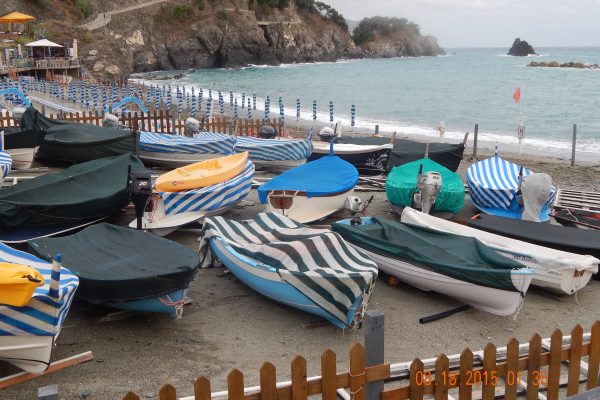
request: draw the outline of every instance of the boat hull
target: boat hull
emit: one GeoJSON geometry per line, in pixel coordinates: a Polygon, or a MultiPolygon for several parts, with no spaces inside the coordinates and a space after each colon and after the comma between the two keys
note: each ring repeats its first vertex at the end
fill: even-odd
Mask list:
{"type": "Polygon", "coordinates": [[[12,157],[12,169],[20,170],[27,169],[31,168],[32,163],[33,163],[36,150],[35,148],[18,148],[14,149],[10,149],[5,151],[12,157]]]}
{"type": "Polygon", "coordinates": [[[146,164],[158,166],[173,167],[175,168],[192,164],[224,156],[221,154],[202,154],[194,153],[190,154],[155,152],[143,150],[139,150],[138,155],[143,161],[146,164]]]}
{"type": "MultiPolygon", "coordinates": [[[[392,148],[392,144],[377,145],[335,144],[334,149],[335,155],[348,162],[354,165],[361,175],[377,175],[384,174],[392,148]]],[[[329,144],[324,142],[317,142],[313,144],[313,151],[307,161],[313,161],[325,156],[329,155],[329,144]]]]}
{"type": "Polygon", "coordinates": [[[308,197],[304,195],[297,195],[293,197],[293,201],[290,208],[283,210],[275,208],[269,200],[265,205],[267,212],[273,212],[282,214],[289,218],[301,223],[307,223],[320,220],[330,215],[343,208],[346,198],[354,193],[354,188],[343,193],[327,196],[320,196],[308,197]]]}
{"type": "Polygon", "coordinates": [[[282,170],[297,167],[306,163],[307,161],[305,158],[300,160],[280,160],[270,161],[256,160],[252,160],[256,167],[261,169],[282,170]]]}
{"type": "Polygon", "coordinates": [[[158,297],[134,301],[111,303],[106,303],[107,306],[118,309],[129,311],[144,313],[163,313],[175,317],[178,315],[176,307],[167,303],[181,303],[182,304],[187,295],[188,290],[187,288],[182,290],[177,290],[158,297]]]}
{"type": "Polygon", "coordinates": [[[4,360],[29,373],[42,373],[48,368],[51,358],[54,340],[55,336],[22,335],[24,336],[0,336],[0,360],[4,360]]]}

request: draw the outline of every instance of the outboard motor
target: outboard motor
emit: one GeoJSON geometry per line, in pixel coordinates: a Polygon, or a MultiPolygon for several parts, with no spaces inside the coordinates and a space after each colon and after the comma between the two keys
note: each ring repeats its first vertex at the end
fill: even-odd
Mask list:
{"type": "Polygon", "coordinates": [[[552,190],[552,179],[549,175],[542,173],[534,173],[520,179],[520,189],[522,197],[523,211],[521,219],[530,221],[541,222],[540,213],[546,202],[547,202],[552,190]]]}
{"type": "Polygon", "coordinates": [[[190,117],[188,118],[187,118],[184,124],[184,136],[191,137],[193,137],[195,133],[201,132],[200,131],[200,123],[201,122],[196,119],[190,117]]]}
{"type": "Polygon", "coordinates": [[[104,127],[119,128],[120,125],[118,117],[113,114],[107,113],[105,113],[102,121],[104,127]]]}
{"type": "Polygon", "coordinates": [[[417,186],[418,192],[414,194],[413,201],[413,206],[418,209],[419,209],[424,213],[428,214],[435,203],[436,198],[442,188],[442,176],[437,172],[429,171],[431,172],[422,173],[422,166],[421,164],[417,178],[417,186]]]}
{"type": "Polygon", "coordinates": [[[264,125],[259,129],[258,134],[259,137],[265,139],[273,139],[277,137],[277,133],[276,129],[272,126],[268,125],[264,125]]]}
{"type": "Polygon", "coordinates": [[[147,202],[152,193],[152,185],[150,172],[140,171],[131,172],[131,167],[129,167],[128,184],[127,186],[130,197],[135,207],[135,212],[137,223],[137,229],[142,230],[142,219],[147,202]]]}
{"type": "Polygon", "coordinates": [[[344,208],[350,212],[351,216],[350,221],[351,225],[362,225],[362,215],[364,215],[369,205],[373,199],[373,195],[365,204],[358,196],[348,196],[344,203],[344,208]]]}
{"type": "Polygon", "coordinates": [[[330,142],[333,138],[334,142],[337,137],[337,133],[332,128],[328,127],[324,127],[320,130],[319,134],[320,140],[326,142],[330,142]]]}

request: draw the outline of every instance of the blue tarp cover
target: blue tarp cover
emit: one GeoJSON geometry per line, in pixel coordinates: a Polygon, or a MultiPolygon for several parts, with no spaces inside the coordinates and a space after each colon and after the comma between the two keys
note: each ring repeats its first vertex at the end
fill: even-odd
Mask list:
{"type": "Polygon", "coordinates": [[[353,165],[336,156],[327,156],[289,170],[274,178],[258,188],[259,199],[264,205],[267,201],[268,193],[273,190],[296,190],[305,192],[308,197],[320,196],[344,192],[353,188],[358,183],[358,171],[353,165]]]}

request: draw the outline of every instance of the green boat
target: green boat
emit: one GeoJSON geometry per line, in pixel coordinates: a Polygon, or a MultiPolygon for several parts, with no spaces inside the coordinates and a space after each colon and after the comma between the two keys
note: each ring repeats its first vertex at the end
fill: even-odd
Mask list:
{"type": "Polygon", "coordinates": [[[102,219],[118,211],[129,202],[129,195],[127,191],[128,170],[130,166],[133,171],[143,170],[143,164],[135,155],[127,154],[121,156],[96,160],[76,165],[58,173],[50,173],[0,190],[0,241],[11,243],[18,243],[34,238],[48,236],[69,231],[102,219]]]}
{"type": "Polygon", "coordinates": [[[424,158],[396,167],[394,167],[388,176],[386,182],[386,194],[391,204],[397,207],[409,207],[413,205],[413,199],[418,190],[417,187],[417,177],[422,166],[422,173],[433,172],[439,173],[441,177],[442,183],[440,192],[436,196],[432,211],[458,213],[464,205],[464,197],[465,191],[463,182],[458,174],[428,158],[424,158]]]}

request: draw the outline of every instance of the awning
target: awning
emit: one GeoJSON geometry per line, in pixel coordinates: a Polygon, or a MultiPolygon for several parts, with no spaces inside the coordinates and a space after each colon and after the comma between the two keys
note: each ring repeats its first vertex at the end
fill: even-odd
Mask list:
{"type": "Polygon", "coordinates": [[[46,39],[42,39],[37,41],[36,41],[25,44],[25,46],[30,47],[63,47],[62,45],[55,43],[46,39]]]}
{"type": "Polygon", "coordinates": [[[14,11],[8,13],[1,16],[0,17],[0,23],[21,23],[30,21],[35,19],[35,17],[22,13],[14,11]]]}

